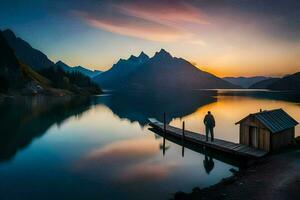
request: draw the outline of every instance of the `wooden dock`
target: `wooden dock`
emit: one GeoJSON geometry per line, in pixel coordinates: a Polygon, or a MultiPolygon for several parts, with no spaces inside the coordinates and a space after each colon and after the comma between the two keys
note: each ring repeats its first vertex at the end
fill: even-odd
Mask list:
{"type": "Polygon", "coordinates": [[[264,156],[268,153],[267,152],[262,150],[250,147],[246,145],[231,142],[219,139],[214,138],[214,142],[206,141],[206,136],[204,135],[189,131],[171,126],[158,121],[152,118],[148,120],[150,121],[149,125],[156,130],[161,132],[167,135],[170,135],[179,139],[199,145],[207,147],[216,150],[234,155],[252,158],[259,158],[264,156]]]}

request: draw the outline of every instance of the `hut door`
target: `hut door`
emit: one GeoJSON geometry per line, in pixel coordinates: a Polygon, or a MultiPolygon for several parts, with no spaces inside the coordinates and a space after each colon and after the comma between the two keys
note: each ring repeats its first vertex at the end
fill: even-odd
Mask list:
{"type": "Polygon", "coordinates": [[[253,147],[258,148],[258,128],[253,126],[250,126],[249,129],[249,146],[253,147]]]}

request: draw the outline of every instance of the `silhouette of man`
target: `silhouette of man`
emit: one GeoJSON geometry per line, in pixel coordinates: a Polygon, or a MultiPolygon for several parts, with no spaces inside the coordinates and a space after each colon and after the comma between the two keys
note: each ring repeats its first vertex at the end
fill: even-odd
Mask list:
{"type": "Polygon", "coordinates": [[[206,153],[206,150],[204,150],[205,158],[203,161],[203,165],[207,174],[209,174],[212,170],[214,167],[214,162],[212,156],[209,155],[207,151],[206,153]]]}
{"type": "Polygon", "coordinates": [[[213,130],[215,126],[215,120],[213,116],[209,110],[204,119],[204,122],[206,130],[206,141],[208,141],[208,136],[210,132],[211,138],[212,143],[214,140],[214,132],[213,130]]]}

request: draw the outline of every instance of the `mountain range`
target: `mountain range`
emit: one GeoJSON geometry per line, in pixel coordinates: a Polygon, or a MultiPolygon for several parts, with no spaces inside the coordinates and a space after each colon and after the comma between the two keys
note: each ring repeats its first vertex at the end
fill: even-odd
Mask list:
{"type": "Polygon", "coordinates": [[[298,72],[293,74],[285,76],[282,78],[276,81],[270,85],[269,84],[268,89],[275,90],[287,90],[300,91],[300,72],[298,72]]]}
{"type": "Polygon", "coordinates": [[[281,78],[273,78],[267,79],[263,81],[258,82],[251,86],[250,88],[255,89],[261,89],[280,90],[285,90],[283,91],[289,90],[296,91],[300,91],[300,72],[296,72],[296,73],[289,75],[287,75],[281,78]]]}
{"type": "Polygon", "coordinates": [[[19,85],[19,83],[22,84],[21,82],[25,81],[21,71],[21,66],[13,51],[8,44],[3,35],[1,31],[0,32],[0,91],[6,91],[10,88],[17,88],[19,85]]]}
{"type": "Polygon", "coordinates": [[[200,70],[189,62],[181,58],[174,57],[164,49],[162,49],[158,52],[156,52],[154,56],[150,58],[143,52],[138,56],[130,56],[127,60],[121,59],[108,70],[93,78],[93,80],[99,84],[104,88],[117,90],[122,89],[140,89],[138,90],[151,89],[157,90],[164,89],[185,89],[189,90],[194,89],[204,89],[227,88],[239,88],[239,87],[207,72],[200,70]]]}
{"type": "Polygon", "coordinates": [[[74,93],[87,94],[101,91],[94,85],[93,80],[99,85],[106,89],[123,90],[129,89],[148,90],[146,89],[154,90],[169,89],[180,90],[236,88],[244,88],[280,90],[294,90],[299,91],[300,85],[300,72],[280,78],[271,78],[262,76],[252,77],[226,77],[222,79],[214,75],[204,71],[196,67],[186,60],[181,58],[173,57],[170,53],[163,49],[156,53],[152,58],[142,52],[137,56],[131,56],[127,59],[121,59],[108,70],[104,72],[98,71],[93,71],[80,66],[72,67],[59,60],[55,65],[45,54],[38,50],[33,48],[30,44],[21,38],[17,37],[11,30],[0,31],[0,92],[6,92],[11,90],[28,91],[24,93],[57,93],[58,90],[64,94],[74,93]]]}
{"type": "Polygon", "coordinates": [[[31,47],[31,45],[22,39],[16,36],[13,31],[12,31],[8,29],[2,32],[3,35],[9,45],[13,50],[14,51],[16,56],[19,60],[21,62],[29,66],[31,66],[31,68],[35,70],[39,70],[47,68],[53,65],[54,64],[45,54],[38,50],[31,47]]]}
{"type": "Polygon", "coordinates": [[[255,83],[250,86],[249,85],[249,89],[268,89],[268,85],[269,86],[276,82],[277,81],[281,79],[279,78],[270,78],[268,79],[264,79],[266,80],[259,81],[255,83]]]}
{"type": "Polygon", "coordinates": [[[16,37],[14,33],[10,31],[6,31],[4,32],[0,31],[0,94],[2,93],[12,95],[34,95],[38,94],[53,95],[59,95],[82,94],[86,95],[93,94],[97,94],[101,93],[101,89],[90,80],[90,78],[80,73],[68,73],[54,65],[46,66],[44,61],[49,58],[37,50],[32,48],[28,43],[21,39],[16,37]],[[10,40],[12,37],[17,38],[16,40],[20,45],[13,46],[6,38],[8,35],[10,40]],[[27,63],[32,61],[36,64],[41,63],[41,67],[36,65],[34,68],[27,64],[27,63]],[[27,61],[23,62],[22,55],[26,55],[27,61]],[[31,51],[24,53],[20,53],[21,51],[25,51],[31,49],[31,51]],[[16,56],[21,54],[21,57],[16,56]],[[19,49],[17,51],[13,48],[19,49]]]}
{"type": "Polygon", "coordinates": [[[29,66],[33,69],[38,71],[41,70],[46,69],[55,65],[60,67],[67,72],[79,72],[91,78],[95,76],[100,74],[102,72],[97,70],[93,71],[81,66],[77,66],[73,67],[69,66],[61,61],[59,61],[55,63],[48,58],[44,53],[32,47],[29,43],[25,41],[21,38],[16,36],[12,30],[8,29],[2,32],[3,35],[9,45],[13,50],[15,54],[19,61],[29,66]]]}
{"type": "Polygon", "coordinates": [[[96,76],[101,74],[102,72],[103,71],[95,70],[94,71],[84,67],[80,66],[76,66],[72,67],[68,65],[61,61],[59,61],[55,63],[55,65],[61,67],[64,71],[69,72],[78,72],[91,78],[95,77],[96,76]]]}
{"type": "Polygon", "coordinates": [[[260,76],[254,76],[252,77],[224,77],[223,80],[225,80],[231,83],[242,87],[243,88],[248,88],[254,84],[258,82],[260,82],[265,80],[270,79],[270,77],[260,76]]]}

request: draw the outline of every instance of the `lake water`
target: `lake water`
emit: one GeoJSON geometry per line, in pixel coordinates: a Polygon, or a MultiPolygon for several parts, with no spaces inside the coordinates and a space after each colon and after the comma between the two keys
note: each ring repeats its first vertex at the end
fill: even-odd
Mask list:
{"type": "MultiPolygon", "coordinates": [[[[264,109],[282,108],[300,122],[300,111],[299,96],[293,94],[263,91],[245,91],[233,90],[177,92],[173,95],[169,92],[153,93],[142,93],[130,92],[126,94],[114,94],[88,98],[34,98],[6,99],[0,101],[0,119],[1,123],[0,140],[0,200],[7,200],[20,199],[24,200],[57,199],[170,199],[175,192],[180,191],[190,192],[196,186],[202,188],[212,185],[231,175],[230,169],[236,167],[209,156],[204,155],[185,148],[182,155],[182,146],[169,141],[165,141],[165,153],[163,149],[163,139],[148,130],[147,119],[153,117],[162,120],[164,110],[167,114],[167,122],[180,128],[183,120],[186,124],[186,129],[204,133],[203,118],[208,109],[215,115],[216,121],[215,137],[232,141],[238,142],[238,127],[234,123],[249,114],[264,109]]],[[[297,126],[295,135],[300,135],[300,130],[297,126]]]]}

